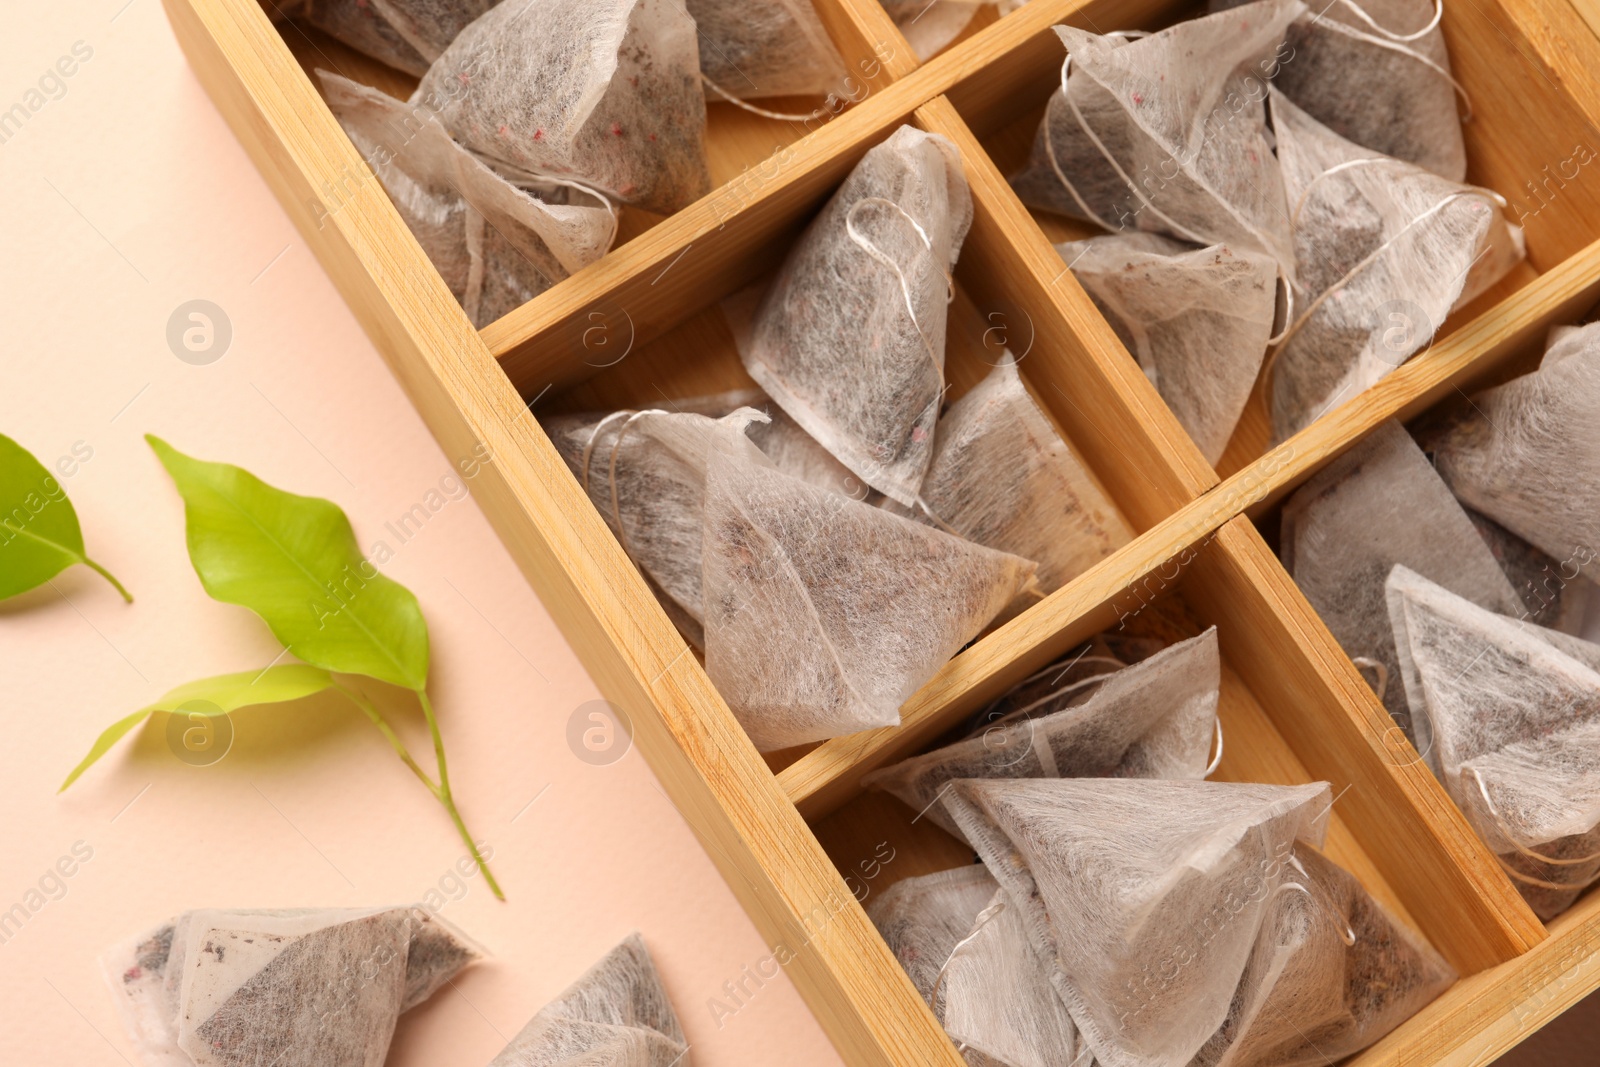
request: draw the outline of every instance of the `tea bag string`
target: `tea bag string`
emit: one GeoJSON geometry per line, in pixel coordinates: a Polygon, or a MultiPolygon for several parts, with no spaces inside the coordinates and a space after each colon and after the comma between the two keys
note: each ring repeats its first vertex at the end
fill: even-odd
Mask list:
{"type": "Polygon", "coordinates": [[[608,196],[598,189],[583,183],[545,173],[533,173],[536,180],[527,184],[538,185],[546,184],[564,187],[584,194],[598,201],[606,210],[610,218],[610,232],[605,242],[604,248],[609,249],[615,240],[619,229],[619,212],[608,196]]]}
{"type": "MultiPolygon", "coordinates": [[[[899,283],[907,311],[938,381],[938,389],[929,406],[934,407],[940,403],[946,389],[943,367],[938,351],[918,318],[910,282],[900,264],[858,228],[856,218],[859,211],[869,204],[887,208],[897,213],[909,223],[917,235],[927,256],[933,259],[933,242],[922,225],[898,203],[883,197],[870,196],[859,199],[846,211],[845,221],[847,236],[871,257],[893,271],[899,283]]],[[[944,532],[957,536],[964,536],[939,517],[918,494],[914,503],[944,532]]],[[[947,304],[954,300],[954,283],[949,271],[934,260],[947,284],[947,304]]],[[[917,415],[919,421],[926,412],[926,408],[917,415]]]]}
{"type": "MultiPolygon", "coordinates": [[[[1556,867],[1573,867],[1588,864],[1600,859],[1600,851],[1585,856],[1569,858],[1558,858],[1546,856],[1521,844],[1511,830],[1488,793],[1485,781],[1477,768],[1470,765],[1463,765],[1461,773],[1472,775],[1489,813],[1504,836],[1510,842],[1517,853],[1529,859],[1556,867]]],[[[1502,859],[1502,863],[1513,876],[1547,888],[1560,889],[1578,888],[1578,886],[1554,884],[1535,879],[1509,868],[1502,859]]]]}
{"type": "MultiPolygon", "coordinates": [[[[1348,947],[1354,945],[1358,939],[1353,929],[1349,926],[1348,921],[1330,912],[1323,902],[1304,884],[1290,880],[1282,883],[1273,890],[1272,898],[1283,892],[1298,891],[1302,893],[1312,902],[1313,908],[1334,926],[1344,944],[1348,947]]],[[[1291,853],[1288,860],[1305,879],[1310,880],[1310,876],[1297,857],[1291,853]]]]}
{"type": "Polygon", "coordinates": [[[1417,40],[1431,32],[1439,25],[1443,11],[1442,0],[1435,0],[1435,14],[1425,28],[1413,34],[1401,35],[1382,27],[1354,0],[1335,0],[1353,11],[1358,17],[1376,32],[1368,33],[1344,23],[1318,18],[1314,19],[1318,26],[1360,41],[1404,55],[1420,63],[1448,81],[1465,106],[1462,121],[1470,121],[1473,113],[1471,99],[1466,90],[1447,68],[1415,48],[1407,47],[1407,42],[1417,40]]]}
{"type": "Polygon", "coordinates": [[[957,955],[978,937],[986,925],[1004,911],[1007,900],[1003,897],[986,907],[975,917],[973,929],[952,947],[950,954],[936,975],[929,992],[928,1001],[930,1008],[937,1004],[940,987],[957,955]]]}
{"type": "Polygon", "coordinates": [[[1379,702],[1383,701],[1386,693],[1389,676],[1388,668],[1382,663],[1368,657],[1353,657],[1352,662],[1357,668],[1373,670],[1377,676],[1377,681],[1374,687],[1375,694],[1379,702]]]}
{"type": "Polygon", "coordinates": [[[751,104],[729,92],[702,72],[700,76],[703,83],[726,102],[756,115],[780,121],[803,122],[813,120],[829,113],[829,108],[823,106],[807,114],[782,113],[764,109],[751,104]]]}
{"type": "Polygon", "coordinates": [[[1216,771],[1222,761],[1224,749],[1224,740],[1223,727],[1220,717],[1214,720],[1215,734],[1214,745],[1215,751],[1202,777],[1207,778],[1216,771]]]}
{"type": "MultiPolygon", "coordinates": [[[[1126,187],[1134,192],[1140,201],[1175,234],[1202,246],[1212,244],[1207,239],[1177,222],[1161,210],[1128,175],[1084,118],[1080,109],[1067,90],[1072,56],[1069,52],[1061,67],[1061,96],[1072,110],[1080,128],[1090,139],[1102,157],[1113,169],[1126,187]]],[[[1054,150],[1050,109],[1057,98],[1053,92],[1047,103],[1044,127],[1046,153],[1053,171],[1085,215],[1109,232],[1116,232],[1126,227],[1110,225],[1087,205],[1061,167],[1054,150]]],[[[1281,282],[1285,299],[1284,331],[1267,339],[1267,345],[1277,344],[1283,339],[1294,316],[1294,288],[1282,263],[1277,263],[1276,281],[1281,282]]],[[[1134,39],[1149,35],[1141,31],[1116,31],[1104,36],[1134,39]]]]}
{"type": "Polygon", "coordinates": [[[608,467],[609,492],[612,512],[616,525],[618,538],[622,548],[631,558],[633,554],[629,545],[624,525],[620,515],[620,503],[616,475],[617,459],[624,436],[636,421],[647,416],[668,414],[660,409],[646,409],[631,413],[619,428],[612,444],[608,467]]]}

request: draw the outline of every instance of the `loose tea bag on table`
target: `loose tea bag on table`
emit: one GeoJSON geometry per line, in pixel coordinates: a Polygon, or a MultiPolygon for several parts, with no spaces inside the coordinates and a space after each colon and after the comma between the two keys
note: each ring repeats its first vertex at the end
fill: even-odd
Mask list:
{"type": "Polygon", "coordinates": [[[641,936],[633,934],[535,1015],[489,1066],[494,1067],[689,1067],[688,1042],[641,936]]]}
{"type": "Polygon", "coordinates": [[[1450,794],[1537,913],[1548,920],[1567,908],[1600,874],[1600,654],[1600,648],[1574,638],[1498,616],[1399,566],[1388,578],[1389,603],[1408,699],[1432,724],[1432,750],[1424,754],[1450,794]]]}
{"type": "Polygon", "coordinates": [[[694,19],[698,32],[700,70],[707,84],[707,100],[738,100],[781,96],[826,94],[842,87],[846,71],[844,61],[826,31],[811,0],[686,0],[687,9],[694,19]]]}
{"type": "Polygon", "coordinates": [[[1277,262],[1264,252],[1221,244],[1198,249],[1152,234],[1124,233],[1057,245],[1057,250],[1209,462],[1218,462],[1251,394],[1272,334],[1277,302],[1277,262]]]}
{"type": "Polygon", "coordinates": [[[1008,350],[987,376],[952,405],[937,423],[934,451],[915,507],[885,506],[912,519],[927,522],[981,544],[1038,562],[1038,592],[1045,596],[1130,541],[1135,534],[1080,459],[1027,392],[1008,350]]]}
{"type": "Polygon", "coordinates": [[[1055,27],[1070,56],[1063,87],[1050,97],[1027,167],[1010,180],[1024,204],[1091,221],[1109,230],[1136,229],[1163,233],[1206,246],[1220,243],[1270,254],[1286,278],[1293,275],[1294,255],[1284,191],[1266,126],[1263,102],[1286,26],[1305,8],[1295,0],[1264,0],[1179,24],[1133,41],[1116,35],[1100,36],[1067,26],[1055,27]]]}
{"type": "Polygon", "coordinates": [[[1291,321],[1272,359],[1270,405],[1275,440],[1282,441],[1337,404],[1366,390],[1427,344],[1450,312],[1488,289],[1525,256],[1522,229],[1505,221],[1498,193],[1447,180],[1409,163],[1379,155],[1336,135],[1275,89],[1270,92],[1272,118],[1295,243],[1295,284],[1291,321]]]}
{"type": "Polygon", "coordinates": [[[1448,488],[1402,426],[1391,419],[1304,484],[1283,508],[1281,547],[1283,564],[1345,652],[1353,658],[1390,714],[1422,752],[1427,749],[1427,723],[1409,714],[1383,589],[1390,570],[1400,563],[1495,611],[1518,615],[1523,607],[1503,572],[1448,488]]]}
{"type": "Polygon", "coordinates": [[[1223,1023],[1266,911],[1266,899],[1287,877],[1289,855],[1297,839],[1319,844],[1326,830],[1331,791],[1326,783],[1291,787],[1266,785],[1132,779],[957,780],[942,801],[1020,911],[1032,942],[1087,1044],[1103,1067],[1183,1067],[1223,1023]],[[1186,967],[1164,968],[1161,961],[1186,959],[1186,967]]]}
{"type": "Polygon", "coordinates": [[[520,188],[501,178],[453,140],[431,113],[329,72],[318,71],[329,106],[382,183],[402,217],[476,327],[484,327],[605,254],[616,233],[616,214],[601,196],[556,183],[520,188]]]}
{"type": "Polygon", "coordinates": [[[948,811],[934,802],[953,780],[968,778],[1202,778],[1206,775],[1216,724],[1221,667],[1214,628],[1106,677],[1087,702],[1055,711],[1051,695],[1041,698],[1035,708],[1021,711],[1008,725],[993,725],[959,742],[873,772],[863,779],[862,786],[887,791],[959,838],[962,833],[948,811]]]}
{"type": "Polygon", "coordinates": [[[899,706],[1011,601],[1032,578],[1035,564],[958,538],[759,465],[746,456],[714,451],[707,470],[703,553],[706,671],[758,749],[767,751],[899,722],[899,706]]]}
{"type": "Polygon", "coordinates": [[[299,18],[353,48],[419,78],[466,26],[496,4],[499,0],[289,0],[271,5],[273,18],[299,18]]]}
{"type": "Polygon", "coordinates": [[[465,29],[426,72],[411,101],[434,112],[452,136],[512,182],[557,178],[595,188],[610,197],[661,214],[673,213],[710,191],[703,139],[705,116],[694,21],[678,0],[504,0],[465,29]]]}
{"type": "Polygon", "coordinates": [[[900,880],[870,900],[865,911],[923,999],[933,1007],[936,1015],[941,1014],[942,998],[935,997],[939,977],[953,948],[969,933],[979,913],[985,909],[999,885],[983,864],[971,865],[900,880]]]}
{"type": "Polygon", "coordinates": [[[1093,1059],[1031,942],[1021,913],[1006,889],[997,888],[967,934],[950,952],[941,983],[942,1009],[941,1021],[950,1037],[962,1048],[970,1067],[1091,1067],[1093,1059]]]}
{"type": "Polygon", "coordinates": [[[446,923],[412,908],[256,911],[193,910],[107,954],[102,961],[128,1031],[148,1067],[248,1067],[267,1062],[286,1067],[382,1067],[398,1015],[426,998],[482,951],[446,923]],[[347,977],[358,972],[363,980],[352,985],[347,977]]]}
{"type": "Polygon", "coordinates": [[[866,154],[792,248],[739,344],[740,354],[752,377],[797,423],[867,484],[905,505],[913,505],[933,450],[935,426],[943,393],[947,303],[951,298],[950,274],[973,216],[970,195],[955,147],[946,139],[905,125],[866,154]]]}
{"type": "Polygon", "coordinates": [[[1600,577],[1600,369],[1600,325],[1555,328],[1539,369],[1473,397],[1471,413],[1429,444],[1442,477],[1461,500],[1527,540],[1560,563],[1562,575],[1580,572],[1594,580],[1600,577]]]}
{"type": "MultiPolygon", "coordinates": [[[[1322,124],[1349,141],[1414,164],[1457,183],[1466,175],[1466,156],[1457,102],[1458,94],[1439,20],[1442,7],[1433,0],[1308,0],[1308,9],[1289,26],[1285,38],[1285,56],[1273,79],[1274,86],[1322,124]]],[[[1212,0],[1212,11],[1238,5],[1212,0]]]]}
{"type": "Polygon", "coordinates": [[[700,414],[652,410],[615,412],[605,416],[567,416],[547,420],[546,427],[559,452],[632,560],[686,618],[668,610],[690,639],[703,646],[702,551],[707,462],[712,447],[740,450],[753,463],[768,465],[744,431],[764,417],[752,408],[739,408],[716,420],[700,414]]]}
{"type": "Polygon", "coordinates": [[[1290,858],[1288,877],[1267,899],[1267,912],[1226,1020],[1192,1061],[1192,1067],[1241,1067],[1333,1064],[1371,1045],[1445,991],[1458,976],[1429,944],[1387,913],[1350,874],[1313,849],[1297,843],[1290,858]]]}

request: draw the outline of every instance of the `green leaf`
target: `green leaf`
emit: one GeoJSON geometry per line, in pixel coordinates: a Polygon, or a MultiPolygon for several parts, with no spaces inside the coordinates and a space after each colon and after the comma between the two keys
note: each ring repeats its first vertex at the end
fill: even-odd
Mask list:
{"type": "Polygon", "coordinates": [[[196,715],[217,715],[230,713],[245,707],[281,703],[301,699],[332,687],[335,683],[327,671],[303,664],[291,664],[197,680],[173,689],[151,704],[114,723],[99,736],[86,756],[67,777],[57,792],[64,791],[120,739],[156,712],[174,712],[193,702],[202,701],[213,706],[215,710],[188,708],[188,713],[196,715]]]}
{"type": "Polygon", "coordinates": [[[10,438],[0,434],[0,599],[5,599],[41,585],[71,565],[82,563],[102,574],[129,603],[133,599],[108,571],[87,557],[78,517],[60,482],[26,450],[10,438]]]}
{"type": "Polygon", "coordinates": [[[272,487],[239,467],[193,459],[149,434],[146,438],[172,477],[186,504],[188,550],[206,592],[218,600],[247,607],[262,617],[279,640],[299,659],[335,672],[364,675],[419,691],[426,686],[429,658],[427,626],[416,598],[403,586],[382,575],[362,556],[346,514],[331,501],[292,494],[272,487]]]}

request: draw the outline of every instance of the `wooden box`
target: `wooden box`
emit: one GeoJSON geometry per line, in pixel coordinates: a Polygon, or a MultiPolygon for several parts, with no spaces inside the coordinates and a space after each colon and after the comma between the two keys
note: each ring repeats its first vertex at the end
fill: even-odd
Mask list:
{"type": "Polygon", "coordinates": [[[875,0],[815,0],[852,73],[851,101],[806,124],[763,119],[721,103],[710,107],[708,146],[715,191],[666,220],[626,211],[618,244],[606,257],[481,331],[473,328],[314,89],[307,70],[326,66],[403,96],[410,80],[298,26],[274,27],[256,0],[163,0],[193,67],[450,456],[491,455],[473,489],[501,537],[609,700],[630,716],[637,743],[850,1065],[960,1065],[961,1059],[866,918],[859,902],[900,878],[970,861],[970,854],[891,800],[859,792],[863,772],[921,748],[1021,679],[1098,631],[1121,625],[1218,626],[1225,667],[1223,779],[1288,782],[1328,779],[1338,797],[1329,852],[1434,943],[1467,978],[1353,1063],[1485,1065],[1600,984],[1600,894],[1590,894],[1548,928],[1538,921],[1392,723],[1258,534],[1252,520],[1388,416],[1409,418],[1526,360],[1550,324],[1574,321],[1600,298],[1600,182],[1585,170],[1600,149],[1600,40],[1568,0],[1451,0],[1442,20],[1455,72],[1473,103],[1466,133],[1471,181],[1500,191],[1527,232],[1528,263],[1445,325],[1428,351],[1272,450],[1257,396],[1216,471],[1205,462],[1050,245],[1071,231],[1022,207],[1002,176],[1018,163],[1060,72],[1062,51],[1051,25],[1154,29],[1200,10],[1159,0],[1035,0],[1002,19],[986,13],[948,50],[921,65],[875,0]],[[746,382],[717,302],[777,265],[793,237],[865,151],[905,122],[949,137],[961,151],[976,214],[958,265],[949,336],[949,380],[961,391],[1005,345],[1025,352],[1023,377],[1139,534],[1131,544],[956,656],[902,708],[903,724],[764,759],[749,743],[693,656],[541,430],[532,412],[653,405],[746,382]]]}

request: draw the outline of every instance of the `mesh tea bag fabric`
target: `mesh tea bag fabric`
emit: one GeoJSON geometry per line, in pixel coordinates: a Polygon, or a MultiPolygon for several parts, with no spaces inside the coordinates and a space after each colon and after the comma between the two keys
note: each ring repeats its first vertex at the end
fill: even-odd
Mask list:
{"type": "Polygon", "coordinates": [[[1293,275],[1294,257],[1283,187],[1265,124],[1264,99],[1286,26],[1305,8],[1295,0],[1262,0],[1242,7],[1179,23],[1161,32],[1131,40],[1118,36],[1098,36],[1066,25],[1055,28],[1070,54],[1063,85],[1050,99],[1027,167],[1011,180],[1020,197],[1030,206],[1086,219],[1110,230],[1135,229],[1163,233],[1202,245],[1224,243],[1271,254],[1286,278],[1293,275]]]}
{"type": "Polygon", "coordinates": [[[1592,579],[1600,579],[1600,395],[1600,325],[1554,329],[1540,369],[1473,397],[1473,412],[1438,439],[1429,441],[1439,472],[1461,500],[1497,521],[1560,562],[1564,574],[1580,571],[1592,579]]]}
{"type": "Polygon", "coordinates": [[[1220,244],[1198,249],[1153,234],[1125,233],[1056,245],[1058,251],[1207,460],[1214,465],[1222,454],[1254,387],[1273,330],[1277,297],[1277,263],[1266,253],[1220,244]]]}
{"type": "MultiPolygon", "coordinates": [[[[1307,0],[1307,10],[1289,26],[1285,36],[1285,57],[1272,83],[1309,114],[1343,138],[1386,155],[1412,163],[1452,181],[1461,182],[1466,175],[1466,155],[1457,103],[1457,90],[1439,23],[1442,5],[1435,0],[1307,0]]],[[[1212,0],[1212,11],[1238,5],[1212,0]]]]}
{"type": "Polygon", "coordinates": [[[688,1043],[653,962],[640,936],[635,932],[551,1002],[543,1007],[489,1065],[493,1067],[689,1067],[688,1043]]]}
{"type": "Polygon", "coordinates": [[[1488,517],[1470,508],[1464,509],[1521,599],[1525,609],[1517,616],[1521,620],[1593,641],[1600,637],[1600,587],[1582,573],[1579,558],[1555,559],[1488,517]]]}
{"type": "Polygon", "coordinates": [[[977,545],[753,463],[748,457],[713,451],[706,480],[703,574],[707,673],[758,749],[767,751],[899,722],[899,706],[980,630],[1033,578],[1033,563],[977,545]]]}
{"type": "Polygon", "coordinates": [[[1135,534],[1080,459],[1027,392],[1008,350],[988,375],[952,405],[937,423],[934,453],[914,509],[888,504],[890,510],[940,527],[987,546],[1038,562],[1038,592],[1049,594],[1131,540],[1135,534]]]}
{"type": "Polygon", "coordinates": [[[1265,898],[1286,878],[1295,839],[1321,844],[1332,794],[1326,782],[1294,787],[1245,784],[1132,779],[957,780],[942,801],[1021,912],[1032,942],[1087,1044],[1103,1067],[1183,1067],[1223,1023],[1266,911],[1265,898]]]}
{"type": "Polygon", "coordinates": [[[919,993],[940,1015],[942,1000],[935,997],[937,981],[954,947],[970,932],[977,917],[990,902],[999,884],[982,864],[971,865],[900,880],[867,902],[866,912],[919,993]]]}
{"type": "Polygon", "coordinates": [[[1291,857],[1288,877],[1267,900],[1267,913],[1226,1021],[1195,1058],[1192,1067],[1312,1067],[1335,1063],[1374,1043],[1449,987],[1458,976],[1435,950],[1392,916],[1348,873],[1311,848],[1297,844],[1291,857]]]}
{"type": "Polygon", "coordinates": [[[434,112],[455,138],[512,182],[554,177],[595,187],[613,198],[661,214],[673,213],[710,191],[704,144],[705,112],[694,21],[678,0],[504,0],[461,32],[423,77],[411,101],[434,112]]]}
{"type": "MultiPolygon", "coordinates": [[[[911,46],[919,61],[925,61],[948,45],[965,30],[988,0],[880,0],[881,4],[911,46]]],[[[999,15],[1003,16],[1023,6],[1026,0],[1000,0],[996,5],[999,15]]]]}
{"type": "Polygon", "coordinates": [[[299,18],[353,48],[418,78],[468,24],[495,5],[499,0],[290,0],[270,5],[273,18],[299,18]]]}
{"type": "Polygon", "coordinates": [[[1220,661],[1214,628],[1106,677],[1086,703],[1052,711],[1052,696],[1041,697],[1033,715],[1025,711],[1008,725],[996,725],[956,743],[875,771],[863,778],[862,786],[887,791],[959,838],[960,831],[950,814],[934,802],[953,780],[971,778],[1111,778],[1116,777],[1203,778],[1207,772],[1215,727],[1220,681],[1220,661]]]}
{"type": "Polygon", "coordinates": [[[823,26],[811,0],[686,0],[687,9],[694,19],[698,32],[700,70],[708,82],[707,99],[755,99],[779,96],[824,94],[842,87],[846,64],[823,26]]]}
{"type": "Polygon", "coordinates": [[[1386,577],[1400,563],[1497,612],[1519,614],[1522,609],[1514,589],[1454,497],[1402,426],[1391,419],[1303,485],[1283,508],[1281,547],[1284,565],[1346,653],[1355,660],[1391,715],[1422,752],[1426,749],[1427,722],[1411,717],[1397,673],[1399,667],[1383,589],[1386,577]]]}
{"type": "Polygon", "coordinates": [[[289,1067],[382,1067],[398,1015],[423,1000],[482,952],[447,923],[412,908],[256,911],[191,911],[107,954],[101,961],[135,1046],[147,1067],[248,1067],[268,1063],[289,1067]]]}
{"type": "Polygon", "coordinates": [[[997,889],[967,935],[952,949],[942,977],[943,1026],[974,1067],[1091,1067],[1093,1060],[1031,942],[1021,913],[1005,889],[997,889]]]}
{"type": "Polygon", "coordinates": [[[484,327],[603,255],[615,237],[616,215],[600,196],[556,184],[522,190],[500,177],[455,142],[430,113],[324,70],[318,72],[330,107],[382,183],[395,206],[476,327],[484,327]]]}
{"type": "Polygon", "coordinates": [[[657,411],[621,411],[599,418],[584,416],[552,419],[546,424],[555,445],[625,550],[652,582],[696,623],[703,623],[701,557],[707,460],[713,446],[739,450],[753,462],[763,462],[755,446],[744,437],[747,426],[763,417],[751,408],[739,408],[716,420],[700,414],[657,411]]]}
{"type": "Polygon", "coordinates": [[[1491,850],[1495,851],[1534,910],[1546,920],[1566,909],[1600,872],[1600,653],[1593,645],[1586,663],[1556,646],[1579,641],[1496,615],[1399,566],[1388,579],[1389,608],[1400,650],[1406,694],[1432,724],[1432,750],[1427,757],[1449,793],[1491,850]]]}
{"type": "Polygon", "coordinates": [[[1409,163],[1385,157],[1339,137],[1277,91],[1270,92],[1272,118],[1295,243],[1295,294],[1292,317],[1271,363],[1270,407],[1275,438],[1280,442],[1336,405],[1374,384],[1427,344],[1448,313],[1489,288],[1525,256],[1522,229],[1504,220],[1502,199],[1494,192],[1449,181],[1409,163]]]}
{"type": "Polygon", "coordinates": [[[972,218],[971,198],[955,147],[942,137],[904,126],[867,153],[792,248],[739,346],[744,365],[759,385],[806,431],[867,484],[905,505],[913,504],[933,451],[935,425],[944,389],[944,354],[951,271],[972,218]]]}

